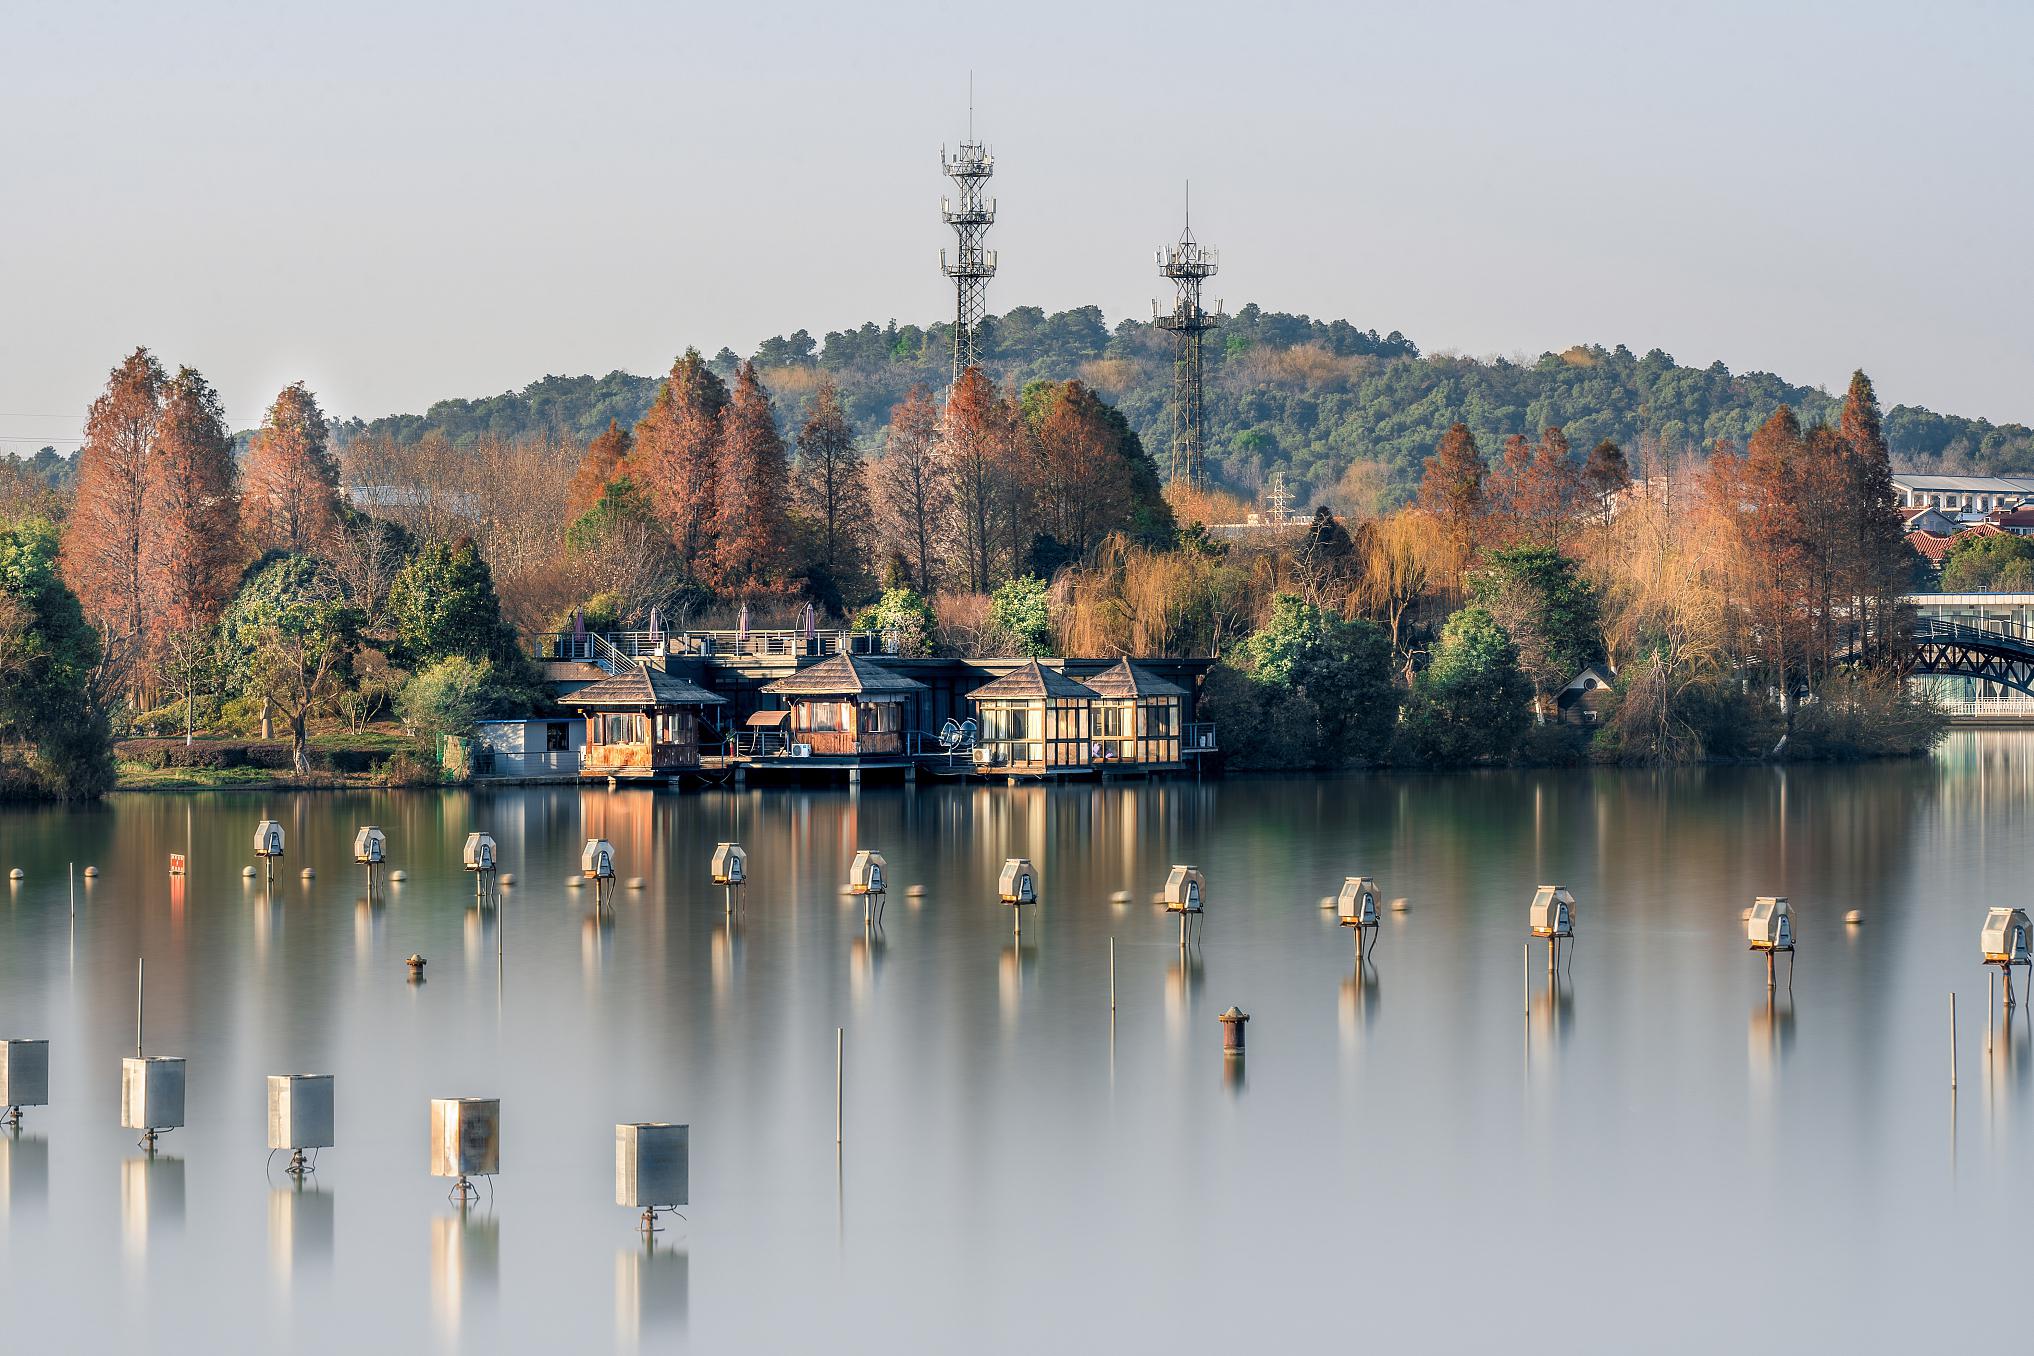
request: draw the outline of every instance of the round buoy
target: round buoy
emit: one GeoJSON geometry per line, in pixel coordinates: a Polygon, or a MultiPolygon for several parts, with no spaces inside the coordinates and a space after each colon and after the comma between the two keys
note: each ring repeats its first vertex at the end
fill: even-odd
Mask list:
{"type": "Polygon", "coordinates": [[[629,877],[626,883],[626,887],[632,890],[639,890],[644,888],[644,880],[641,876],[629,877]]]}
{"type": "Polygon", "coordinates": [[[1319,899],[1319,906],[1324,910],[1333,910],[1337,905],[1336,897],[1324,895],[1319,899]]]}
{"type": "Polygon", "coordinates": [[[257,875],[256,867],[250,865],[244,867],[241,874],[243,878],[251,878],[257,875]]]}
{"type": "Polygon", "coordinates": [[[1847,912],[1844,919],[1845,923],[1849,925],[1858,925],[1862,923],[1863,919],[1863,913],[1859,910],[1854,909],[1847,912]]]}
{"type": "Polygon", "coordinates": [[[307,880],[314,879],[316,874],[314,869],[310,867],[304,867],[300,873],[301,878],[307,880]]]}
{"type": "Polygon", "coordinates": [[[25,871],[21,868],[17,867],[10,870],[8,878],[12,881],[19,881],[25,879],[25,871]]]}
{"type": "Polygon", "coordinates": [[[402,870],[395,870],[390,873],[389,880],[394,883],[399,883],[407,880],[407,873],[402,870]]]}
{"type": "Polygon", "coordinates": [[[513,873],[502,873],[499,878],[499,884],[505,887],[514,886],[516,878],[513,873]]]}
{"type": "Polygon", "coordinates": [[[1130,891],[1126,889],[1120,889],[1111,893],[1109,897],[1111,903],[1118,904],[1129,904],[1133,897],[1130,891]]]}
{"type": "Polygon", "coordinates": [[[574,889],[583,888],[583,878],[575,875],[568,878],[566,882],[567,888],[574,889]]]}
{"type": "Polygon", "coordinates": [[[927,893],[927,888],[922,884],[913,884],[908,886],[905,892],[906,896],[912,898],[923,898],[927,893]]]}
{"type": "Polygon", "coordinates": [[[98,868],[93,865],[88,865],[83,871],[83,876],[88,879],[96,878],[99,874],[98,868]]]}
{"type": "Polygon", "coordinates": [[[1391,901],[1391,907],[1392,911],[1401,913],[1409,911],[1409,903],[1404,897],[1396,898],[1391,901]]]}

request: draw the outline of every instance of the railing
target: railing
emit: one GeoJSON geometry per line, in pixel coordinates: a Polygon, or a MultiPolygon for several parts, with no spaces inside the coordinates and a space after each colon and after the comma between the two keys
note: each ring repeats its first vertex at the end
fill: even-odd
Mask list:
{"type": "Polygon", "coordinates": [[[2034,650],[2034,629],[2005,619],[1988,619],[1969,621],[1924,616],[1916,620],[1913,627],[1914,638],[1918,640],[1948,640],[1966,643],[1985,644],[2003,640],[2034,650]]]}
{"type": "Polygon", "coordinates": [[[831,629],[815,631],[809,641],[803,629],[651,631],[640,630],[605,633],[547,633],[535,637],[531,651],[536,658],[597,663],[612,673],[631,660],[665,656],[705,657],[824,658],[844,653],[858,655],[897,655],[900,647],[898,634],[831,629]]]}
{"type": "Polygon", "coordinates": [[[476,748],[471,757],[474,777],[524,777],[570,773],[576,775],[581,767],[581,752],[577,750],[515,753],[476,748]]]}
{"type": "Polygon", "coordinates": [[[1216,728],[1213,722],[1186,723],[1183,727],[1182,746],[1185,752],[1192,754],[1217,752],[1216,728]]]}
{"type": "Polygon", "coordinates": [[[583,634],[563,633],[548,633],[537,636],[530,650],[534,657],[545,660],[592,663],[611,674],[620,672],[635,663],[635,652],[618,647],[607,637],[598,633],[588,632],[583,634]]]}
{"type": "Polygon", "coordinates": [[[1977,720],[2010,720],[2034,722],[2034,698],[2022,697],[1985,697],[1962,699],[1937,699],[1944,713],[1952,719],[1977,720]]]}

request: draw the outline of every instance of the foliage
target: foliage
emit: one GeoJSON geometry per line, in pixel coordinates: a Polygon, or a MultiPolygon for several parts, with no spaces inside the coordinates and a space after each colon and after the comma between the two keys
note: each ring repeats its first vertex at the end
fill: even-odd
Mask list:
{"type": "Polygon", "coordinates": [[[515,664],[519,649],[513,631],[504,624],[490,571],[470,537],[450,543],[433,542],[399,571],[391,585],[386,606],[389,637],[386,649],[391,662],[406,668],[420,668],[452,655],[515,664]]]}
{"type": "Polygon", "coordinates": [[[240,518],[249,549],[256,553],[275,551],[304,552],[322,549],[338,532],[341,516],[338,464],[331,451],[329,426],[312,393],[299,381],[279,393],[250,445],[245,463],[240,518]]]}
{"type": "Polygon", "coordinates": [[[2034,540],[2011,534],[2000,533],[1991,535],[1966,534],[1953,542],[1944,558],[1940,578],[1940,588],[1946,592],[2034,592],[2034,540]]]}
{"type": "Polygon", "coordinates": [[[1519,666],[1533,685],[1536,701],[1558,691],[1583,664],[1602,657],[1601,622],[1597,592],[1579,575],[1576,561],[1548,546],[1524,545],[1491,552],[1471,578],[1472,598],[1502,626],[1517,648],[1519,666]]]}
{"type": "Polygon", "coordinates": [[[1053,654],[1053,632],[1049,594],[1044,581],[1029,575],[1011,579],[999,586],[990,597],[988,620],[998,635],[1006,640],[1010,652],[1025,657],[1044,657],[1053,654]]]}
{"type": "Polygon", "coordinates": [[[149,485],[165,375],[154,355],[139,347],[111,371],[106,387],[87,413],[84,442],[77,455],[73,504],[64,528],[62,551],[64,577],[103,641],[103,655],[120,679],[139,681],[136,664],[147,645],[151,614],[144,558],[149,532],[149,485]]]}
{"type": "Polygon", "coordinates": [[[721,594],[735,597],[750,591],[774,592],[786,586],[791,554],[786,512],[789,464],[784,442],[778,431],[770,397],[758,378],[753,364],[746,364],[739,370],[720,430],[718,491],[711,520],[713,531],[710,572],[704,582],[721,594]]]}
{"type": "Polygon", "coordinates": [[[817,537],[816,566],[836,594],[844,582],[854,582],[865,570],[869,515],[860,450],[834,381],[823,378],[809,415],[797,437],[797,473],[792,501],[814,524],[817,537]]]}
{"type": "Polygon", "coordinates": [[[1318,766],[1335,766],[1353,759],[1378,759],[1391,737],[1397,703],[1392,680],[1392,653],[1387,632],[1372,622],[1345,620],[1289,593],[1275,596],[1267,622],[1238,648],[1239,667],[1264,691],[1263,699],[1273,704],[1298,698],[1312,717],[1307,737],[1298,744],[1318,766]]]}
{"type": "Polygon", "coordinates": [[[1444,766],[1502,760],[1512,756],[1528,726],[1531,685],[1518,668],[1516,647],[1491,615],[1479,606],[1461,608],[1448,620],[1430,664],[1415,677],[1405,705],[1401,730],[1403,750],[1417,761],[1444,766]]]}
{"type": "Polygon", "coordinates": [[[403,687],[396,700],[397,715],[408,732],[430,736],[467,736],[478,719],[517,714],[527,709],[527,696],[517,684],[503,684],[491,662],[462,655],[451,655],[439,659],[416,672],[403,687]]]}
{"type": "Polygon", "coordinates": [[[608,427],[590,441],[568,488],[566,501],[568,517],[576,518],[593,506],[613,480],[626,473],[625,466],[632,444],[631,432],[611,417],[608,427]]]}
{"type": "Polygon", "coordinates": [[[0,526],[0,766],[14,764],[22,770],[5,776],[7,784],[65,799],[97,796],[110,785],[113,771],[107,715],[91,696],[89,677],[101,660],[100,643],[77,597],[59,576],[59,532],[47,519],[26,518],[0,526]]]}
{"type": "Polygon", "coordinates": [[[309,771],[305,729],[312,713],[329,708],[349,683],[363,618],[329,564],[303,554],[281,554],[258,561],[221,621],[223,637],[239,662],[244,690],[271,703],[289,723],[294,766],[300,774],[309,771]]]}
{"type": "Polygon", "coordinates": [[[894,586],[885,590],[875,603],[856,614],[851,625],[855,631],[892,634],[897,637],[899,654],[908,658],[930,654],[935,621],[933,610],[919,593],[905,586],[894,586]]]}
{"type": "Polygon", "coordinates": [[[1929,696],[1913,688],[1894,670],[1845,670],[1831,676],[1816,692],[1814,701],[1803,706],[1792,737],[1795,757],[1853,759],[1864,757],[1913,755],[1928,751],[1947,730],[1947,717],[1929,696]]]}

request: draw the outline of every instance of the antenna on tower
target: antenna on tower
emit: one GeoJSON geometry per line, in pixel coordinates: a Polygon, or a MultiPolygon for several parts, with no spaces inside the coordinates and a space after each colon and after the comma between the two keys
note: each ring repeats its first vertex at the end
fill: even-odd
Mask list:
{"type": "Polygon", "coordinates": [[[1199,487],[1204,483],[1203,385],[1202,348],[1204,336],[1227,319],[1218,300],[1212,313],[1202,307],[1202,284],[1219,271],[1218,250],[1198,243],[1191,230],[1190,180],[1186,185],[1185,224],[1177,244],[1158,250],[1156,259],[1161,275],[1175,281],[1176,301],[1171,312],[1162,312],[1154,300],[1153,324],[1175,334],[1173,421],[1170,478],[1199,487]]]}
{"type": "Polygon", "coordinates": [[[984,196],[986,184],[993,174],[994,160],[988,148],[975,139],[973,113],[973,75],[969,77],[968,137],[950,158],[942,148],[942,172],[953,181],[959,197],[941,200],[942,219],[956,232],[956,246],[952,259],[941,250],[942,271],[955,284],[956,304],[951,381],[956,384],[967,367],[980,365],[979,331],[986,312],[986,286],[997,270],[997,253],[984,249],[983,240],[996,215],[996,200],[984,196]]]}

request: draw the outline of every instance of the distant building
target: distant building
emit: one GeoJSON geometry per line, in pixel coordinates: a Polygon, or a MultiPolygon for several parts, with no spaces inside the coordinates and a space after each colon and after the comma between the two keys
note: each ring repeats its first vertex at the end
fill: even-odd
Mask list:
{"type": "Polygon", "coordinates": [[[1615,672],[1607,663],[1591,662],[1575,674],[1556,696],[1556,705],[1560,718],[1567,723],[1581,725],[1599,724],[1602,712],[1612,699],[1615,672]]]}
{"type": "Polygon", "coordinates": [[[1976,521],[1997,510],[2009,510],[2034,501],[2034,477],[2012,476],[1950,476],[1895,473],[1893,480],[1897,501],[1901,508],[1933,508],[1961,521],[1976,521]]]}

